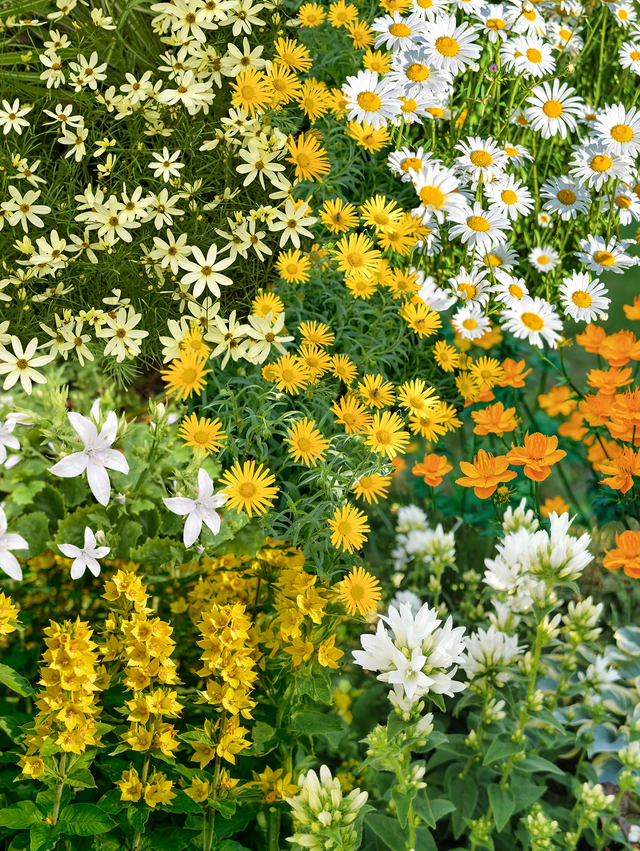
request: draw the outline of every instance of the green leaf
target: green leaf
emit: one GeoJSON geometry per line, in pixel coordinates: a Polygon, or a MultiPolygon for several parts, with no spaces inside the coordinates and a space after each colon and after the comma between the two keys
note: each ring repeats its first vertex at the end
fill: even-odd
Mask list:
{"type": "Polygon", "coordinates": [[[139,522],[131,520],[126,520],[120,532],[115,554],[123,558],[128,558],[130,552],[135,546],[143,531],[142,525],[139,522]]]}
{"type": "Polygon", "coordinates": [[[170,805],[162,806],[161,810],[180,814],[183,813],[196,813],[200,814],[202,811],[198,804],[194,801],[182,790],[177,790],[175,793],[176,797],[172,800],[170,805]]]}
{"type": "Polygon", "coordinates": [[[437,798],[429,801],[434,818],[436,822],[446,815],[456,810],[456,805],[451,801],[445,798],[437,798]]]}
{"type": "Polygon", "coordinates": [[[151,568],[158,570],[169,563],[180,564],[184,561],[185,548],[180,542],[167,538],[157,537],[148,539],[139,547],[131,550],[129,558],[136,562],[144,564],[147,570],[151,568]]]}
{"type": "Polygon", "coordinates": [[[549,709],[543,707],[543,708],[535,712],[535,719],[539,720],[564,734],[565,730],[563,725],[553,714],[549,709]]]}
{"type": "Polygon", "coordinates": [[[502,760],[512,755],[520,753],[523,749],[523,744],[511,741],[509,734],[500,734],[493,739],[482,764],[487,765],[498,760],[502,760]]]}
{"type": "Polygon", "coordinates": [[[10,501],[18,505],[23,506],[31,504],[36,494],[44,488],[46,483],[42,480],[35,479],[28,482],[24,481],[20,482],[11,493],[10,497],[10,501]]]}
{"type": "Polygon", "coordinates": [[[108,530],[111,526],[107,512],[101,505],[82,506],[59,522],[57,531],[53,540],[54,544],[69,544],[80,547],[84,547],[84,531],[87,526],[95,531],[99,529],[108,530]]]}
{"type": "Polygon", "coordinates": [[[18,550],[17,553],[20,558],[27,559],[32,558],[39,555],[47,549],[50,535],[49,528],[49,518],[42,512],[33,512],[19,517],[11,525],[11,531],[22,535],[29,545],[28,549],[18,550]]]}
{"type": "Polygon", "coordinates": [[[24,697],[34,695],[35,691],[31,686],[28,680],[19,674],[12,668],[0,663],[0,682],[8,688],[24,697]]]}
{"type": "Polygon", "coordinates": [[[428,827],[435,828],[436,824],[436,820],[428,796],[423,788],[417,795],[413,804],[413,809],[425,822],[428,827]]]}
{"type": "Polygon", "coordinates": [[[33,500],[33,504],[34,510],[42,512],[49,518],[50,522],[56,524],[65,517],[65,505],[63,497],[60,492],[49,484],[46,484],[36,495],[33,500]]]}
{"type": "Polygon", "coordinates": [[[121,793],[119,789],[111,789],[98,800],[97,805],[105,812],[112,814],[117,814],[124,808],[124,804],[121,800],[121,793]]]}
{"type": "Polygon", "coordinates": [[[545,787],[537,785],[524,785],[520,786],[511,786],[514,797],[514,812],[518,812],[534,803],[545,791],[545,787]]]}
{"type": "Polygon", "coordinates": [[[416,786],[409,787],[407,791],[401,791],[397,785],[392,788],[391,795],[396,804],[397,812],[397,817],[401,827],[405,828],[407,824],[408,814],[417,792],[416,786]]]}
{"type": "Polygon", "coordinates": [[[0,811],[0,827],[22,830],[23,829],[28,829],[33,825],[44,821],[45,815],[39,806],[34,801],[22,801],[5,808],[0,811]]]}
{"type": "Polygon", "coordinates": [[[71,787],[90,788],[97,788],[92,774],[88,769],[80,768],[72,771],[67,775],[66,781],[71,787]]]}
{"type": "Polygon", "coordinates": [[[127,818],[132,828],[136,831],[143,832],[150,815],[150,811],[148,807],[143,804],[134,804],[127,809],[127,818]]]}
{"type": "Polygon", "coordinates": [[[194,835],[202,832],[190,830],[180,827],[165,827],[163,828],[154,828],[149,838],[144,847],[150,851],[183,851],[191,841],[194,835]]]}
{"type": "Polygon", "coordinates": [[[220,812],[224,819],[228,819],[232,817],[236,810],[236,800],[232,798],[231,799],[211,800],[211,806],[219,812],[220,812]]]}
{"type": "Polygon", "coordinates": [[[61,813],[58,825],[62,833],[80,836],[91,836],[96,834],[105,833],[112,829],[116,824],[105,811],[92,803],[81,803],[67,806],[61,813]]]}
{"type": "Polygon", "coordinates": [[[48,823],[40,823],[32,825],[30,829],[30,840],[29,851],[48,851],[54,847],[59,836],[59,829],[53,827],[48,823]]]}
{"type": "Polygon", "coordinates": [[[329,676],[322,673],[308,672],[304,675],[295,675],[294,678],[295,687],[299,695],[308,695],[315,702],[327,704],[332,702],[333,692],[329,676]]]}
{"type": "Polygon", "coordinates": [[[464,777],[454,776],[450,782],[448,791],[450,799],[456,802],[456,808],[452,815],[452,828],[456,839],[460,836],[466,826],[465,819],[472,818],[476,804],[478,795],[478,789],[475,781],[471,778],[467,776],[464,777]]]}
{"type": "Polygon", "coordinates": [[[514,795],[510,788],[502,788],[497,784],[491,783],[488,788],[488,794],[490,803],[493,809],[494,819],[497,831],[501,832],[509,820],[515,809],[515,800],[514,795]]]}
{"type": "Polygon", "coordinates": [[[398,821],[376,812],[377,813],[369,813],[365,818],[366,825],[393,851],[398,851],[399,848],[405,847],[408,840],[408,831],[402,829],[398,821]]]}
{"type": "Polygon", "coordinates": [[[313,710],[304,710],[293,715],[291,722],[291,728],[296,731],[311,736],[317,736],[329,733],[337,732],[343,729],[342,724],[338,718],[313,710]]]}
{"type": "Polygon", "coordinates": [[[545,772],[553,774],[557,776],[564,777],[566,773],[552,762],[538,755],[530,755],[523,760],[517,763],[517,768],[528,773],[545,772]]]}

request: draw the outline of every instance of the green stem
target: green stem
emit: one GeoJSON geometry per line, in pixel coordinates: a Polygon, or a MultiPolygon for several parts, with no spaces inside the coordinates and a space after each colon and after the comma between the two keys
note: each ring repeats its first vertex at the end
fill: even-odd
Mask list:
{"type": "Polygon", "coordinates": [[[66,763],[66,753],[63,753],[60,758],[59,769],[59,779],[55,789],[55,793],[52,817],[52,824],[54,827],[57,823],[59,815],[61,803],[62,793],[64,786],[66,763]]]}

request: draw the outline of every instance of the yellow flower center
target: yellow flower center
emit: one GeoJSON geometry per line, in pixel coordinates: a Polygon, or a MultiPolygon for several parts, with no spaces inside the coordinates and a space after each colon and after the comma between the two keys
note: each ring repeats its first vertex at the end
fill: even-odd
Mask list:
{"type": "Polygon", "coordinates": [[[363,259],[361,255],[355,252],[351,252],[346,255],[346,260],[348,265],[352,267],[359,267],[363,265],[363,259]]]}
{"type": "Polygon", "coordinates": [[[432,107],[424,109],[435,118],[442,118],[444,114],[444,110],[439,107],[432,107]]]}
{"type": "Polygon", "coordinates": [[[626,143],[632,140],[634,134],[632,128],[625,124],[619,124],[611,127],[611,136],[617,143],[626,143]]]}
{"type": "Polygon", "coordinates": [[[198,431],[193,434],[193,441],[203,445],[208,443],[209,439],[209,434],[204,431],[198,431]]]}
{"type": "Polygon", "coordinates": [[[419,195],[424,206],[430,206],[440,210],[445,201],[445,196],[436,186],[425,186],[420,189],[419,195]]]}
{"type": "Polygon", "coordinates": [[[593,257],[594,261],[599,265],[608,267],[613,266],[615,262],[615,258],[613,254],[607,251],[596,251],[593,257]]]}
{"type": "Polygon", "coordinates": [[[412,63],[406,70],[405,74],[408,79],[414,82],[421,82],[427,79],[430,75],[430,71],[428,67],[420,63],[412,63]]]}
{"type": "Polygon", "coordinates": [[[311,448],[312,444],[308,437],[300,437],[297,442],[298,448],[303,452],[308,452],[311,448]]]}
{"type": "Polygon", "coordinates": [[[486,26],[493,31],[498,31],[504,29],[507,23],[503,20],[498,18],[492,18],[486,21],[486,26]]]}
{"type": "Polygon", "coordinates": [[[407,37],[411,35],[411,31],[409,27],[404,23],[393,23],[389,29],[390,34],[396,37],[407,37]]]}
{"type": "Polygon", "coordinates": [[[401,111],[405,113],[409,113],[414,112],[417,107],[417,102],[413,99],[407,99],[401,107],[401,111]]]}
{"type": "Polygon", "coordinates": [[[472,230],[476,232],[487,232],[490,228],[490,224],[486,218],[482,216],[472,216],[467,219],[467,226],[472,230]]]}
{"type": "Polygon", "coordinates": [[[575,305],[580,308],[584,308],[589,307],[592,303],[592,299],[590,295],[586,291],[582,291],[578,290],[572,294],[572,300],[575,305]]]}
{"type": "Polygon", "coordinates": [[[591,159],[590,166],[592,170],[596,172],[601,173],[605,171],[611,167],[612,161],[610,157],[605,154],[601,154],[595,156],[591,159]]]}
{"type": "Polygon", "coordinates": [[[473,330],[478,327],[478,323],[476,319],[470,317],[465,319],[462,323],[463,327],[467,330],[473,330]]]}
{"type": "Polygon", "coordinates": [[[435,45],[436,49],[442,56],[449,57],[455,57],[459,52],[460,48],[458,42],[453,38],[446,36],[442,36],[437,39],[435,45]]]}
{"type": "Polygon", "coordinates": [[[475,297],[477,293],[477,289],[474,285],[467,283],[459,283],[458,286],[458,292],[462,295],[464,295],[465,299],[471,299],[475,297]]]}
{"type": "Polygon", "coordinates": [[[361,109],[367,112],[375,112],[381,107],[381,99],[373,92],[360,92],[357,97],[357,102],[361,109]]]}
{"type": "Polygon", "coordinates": [[[640,60],[640,51],[632,51],[630,54],[630,58],[635,62],[639,60],[640,60]]]}
{"type": "Polygon", "coordinates": [[[555,100],[548,100],[542,107],[544,114],[549,118],[557,118],[562,115],[563,111],[562,105],[559,101],[555,100]]]}
{"type": "Polygon", "coordinates": [[[550,259],[548,255],[542,254],[537,258],[537,262],[541,265],[547,265],[550,261],[550,259]]]}
{"type": "Polygon", "coordinates": [[[473,165],[480,167],[485,167],[489,165],[494,161],[490,153],[484,150],[475,151],[470,154],[470,159],[473,165]]]}
{"type": "Polygon", "coordinates": [[[493,253],[489,253],[484,257],[483,261],[486,266],[493,267],[499,267],[503,264],[503,260],[497,255],[493,253]]]}
{"type": "Polygon", "coordinates": [[[15,365],[17,369],[21,370],[25,370],[28,369],[29,365],[28,361],[24,358],[21,358],[17,360],[15,365]]]}
{"type": "Polygon", "coordinates": [[[526,56],[529,61],[533,63],[539,63],[542,59],[542,55],[540,51],[534,48],[528,48],[526,51],[526,56]]]}
{"type": "Polygon", "coordinates": [[[352,532],[352,528],[350,522],[344,521],[337,525],[337,530],[340,535],[344,537],[349,537],[352,532]]]}
{"type": "Polygon", "coordinates": [[[246,101],[250,101],[254,99],[255,95],[255,91],[253,87],[248,85],[244,85],[240,90],[240,96],[246,101]]]}
{"type": "Polygon", "coordinates": [[[519,285],[515,284],[511,284],[509,287],[509,292],[511,296],[520,300],[522,299],[524,294],[522,289],[519,285]]]}
{"type": "Polygon", "coordinates": [[[561,189],[557,194],[557,198],[563,205],[568,206],[573,205],[576,201],[576,195],[572,190],[568,189],[561,189]]]}
{"type": "Polygon", "coordinates": [[[540,316],[534,313],[528,312],[524,312],[521,316],[521,320],[524,325],[531,330],[536,331],[541,330],[544,326],[544,322],[540,316]]]}
{"type": "Polygon", "coordinates": [[[503,202],[510,205],[516,203],[518,199],[517,194],[511,190],[504,190],[501,194],[501,198],[503,202]]]}
{"type": "MultiPolygon", "coordinates": [[[[350,589],[349,593],[352,598],[357,601],[362,600],[365,595],[365,592],[362,586],[353,584],[350,589]]],[[[344,523],[340,525],[345,525],[344,523]]]]}
{"type": "Polygon", "coordinates": [[[536,18],[536,13],[533,9],[532,11],[525,11],[524,10],[523,15],[526,19],[530,21],[534,21],[536,18]]]}
{"type": "Polygon", "coordinates": [[[413,157],[404,159],[400,165],[401,170],[406,173],[410,170],[421,171],[423,167],[421,159],[413,157]]]}
{"type": "Polygon", "coordinates": [[[189,384],[194,382],[197,376],[196,370],[192,368],[188,368],[183,371],[182,375],[182,379],[185,384],[189,384]]]}
{"type": "Polygon", "coordinates": [[[624,195],[620,195],[615,198],[615,203],[618,208],[627,209],[631,206],[631,199],[624,195]]]}
{"type": "Polygon", "coordinates": [[[381,429],[375,432],[375,436],[376,440],[379,445],[387,445],[391,444],[391,435],[387,430],[381,429]]]}
{"type": "Polygon", "coordinates": [[[250,500],[253,499],[256,493],[256,486],[251,482],[244,482],[238,487],[238,492],[241,497],[246,500],[250,500]]]}

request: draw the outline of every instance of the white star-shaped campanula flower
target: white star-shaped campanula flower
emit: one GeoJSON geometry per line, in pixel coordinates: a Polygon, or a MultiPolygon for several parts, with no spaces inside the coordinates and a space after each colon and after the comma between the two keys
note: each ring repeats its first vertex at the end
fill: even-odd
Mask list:
{"type": "Polygon", "coordinates": [[[213,495],[213,481],[205,469],[200,469],[198,476],[198,496],[196,500],[180,497],[164,498],[165,505],[172,512],[178,515],[188,515],[184,529],[183,540],[186,547],[190,547],[198,538],[201,532],[203,521],[211,530],[215,536],[220,530],[221,517],[215,510],[223,505],[228,498],[219,494],[213,495]]]}
{"type": "Polygon", "coordinates": [[[21,535],[13,533],[7,533],[7,519],[4,510],[0,507],[0,569],[13,579],[18,580],[22,580],[22,572],[17,558],[9,551],[15,549],[28,549],[29,546],[27,542],[21,535]]]}
{"type": "Polygon", "coordinates": [[[0,424],[0,464],[4,464],[7,458],[7,447],[15,449],[20,449],[20,444],[16,436],[12,434],[12,432],[17,422],[15,418],[7,417],[6,423],[0,424]]]}
{"type": "Polygon", "coordinates": [[[96,536],[89,527],[85,527],[84,547],[80,548],[69,544],[62,544],[58,545],[59,550],[66,556],[74,559],[71,569],[71,578],[75,580],[83,576],[87,567],[96,578],[100,573],[101,566],[97,560],[103,558],[110,552],[110,548],[105,546],[97,547],[96,536]]]}
{"type": "MultiPolygon", "coordinates": [[[[51,468],[50,472],[60,477],[75,477],[80,475],[86,470],[89,487],[97,501],[105,507],[109,501],[111,485],[106,467],[126,474],[130,470],[124,455],[116,450],[109,448],[117,436],[118,424],[115,412],[110,412],[99,434],[94,420],[71,411],[68,415],[70,423],[85,445],[83,450],[65,457],[51,468]]],[[[97,423],[99,416],[97,401],[90,412],[97,423]]]]}

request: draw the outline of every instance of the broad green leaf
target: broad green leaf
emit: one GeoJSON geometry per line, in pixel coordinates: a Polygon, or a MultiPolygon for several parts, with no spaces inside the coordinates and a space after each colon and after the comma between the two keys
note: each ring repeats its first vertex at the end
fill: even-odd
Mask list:
{"type": "Polygon", "coordinates": [[[557,776],[564,777],[566,773],[552,762],[538,755],[530,755],[523,760],[517,763],[517,768],[528,773],[545,772],[553,774],[557,776]]]}
{"type": "Polygon", "coordinates": [[[316,736],[339,731],[343,729],[339,719],[323,713],[312,710],[304,710],[293,715],[291,722],[291,726],[293,730],[312,736],[316,736]]]}
{"type": "Polygon", "coordinates": [[[22,830],[23,829],[28,829],[33,825],[44,821],[45,815],[40,807],[34,801],[22,801],[5,808],[0,811],[0,827],[22,830]]]}
{"type": "Polygon", "coordinates": [[[10,531],[15,532],[22,535],[29,545],[28,549],[21,550],[17,550],[16,553],[20,558],[28,559],[39,555],[47,549],[50,535],[49,526],[49,518],[42,512],[33,512],[28,514],[24,514],[17,518],[11,525],[10,531]]]}
{"type": "Polygon", "coordinates": [[[201,829],[197,831],[186,829],[182,827],[162,827],[153,829],[152,838],[152,842],[145,847],[150,851],[183,851],[191,841],[193,837],[202,833],[201,829]]]}
{"type": "Polygon", "coordinates": [[[24,697],[34,695],[35,692],[28,680],[18,673],[12,668],[6,665],[0,664],[0,682],[8,688],[24,697]]]}
{"type": "Polygon", "coordinates": [[[445,798],[436,798],[429,801],[434,818],[436,822],[446,815],[456,810],[456,805],[451,801],[445,798]]]}
{"type": "Polygon", "coordinates": [[[49,851],[54,848],[59,835],[59,829],[53,827],[48,823],[45,822],[32,825],[30,829],[30,840],[29,851],[49,851]]]}
{"type": "Polygon", "coordinates": [[[211,804],[226,820],[232,817],[236,810],[236,800],[231,798],[229,799],[224,799],[212,801],[211,804]]]}
{"type": "Polygon", "coordinates": [[[61,813],[58,825],[61,833],[80,836],[91,836],[96,834],[105,833],[115,827],[115,823],[105,811],[92,803],[82,803],[68,805],[61,813]]]}
{"type": "Polygon", "coordinates": [[[393,799],[396,804],[397,817],[401,827],[405,828],[407,824],[407,819],[413,800],[416,796],[417,790],[414,785],[407,790],[401,791],[397,785],[393,787],[391,794],[393,799]]]}
{"type": "Polygon", "coordinates": [[[127,819],[132,828],[136,831],[143,832],[150,815],[150,811],[148,807],[143,804],[134,804],[127,809],[127,819]]]}
{"type": "Polygon", "coordinates": [[[488,788],[488,794],[490,803],[493,809],[494,819],[497,831],[501,832],[509,820],[515,808],[515,800],[514,795],[510,788],[502,788],[497,784],[491,783],[488,788]]]}
{"type": "Polygon", "coordinates": [[[147,570],[152,569],[159,570],[169,563],[180,564],[183,562],[185,549],[182,543],[169,538],[156,537],[148,539],[139,547],[132,549],[129,555],[131,559],[144,565],[147,570]]]}
{"type": "Polygon", "coordinates": [[[83,768],[79,768],[74,770],[67,775],[66,781],[71,787],[90,788],[96,788],[96,786],[93,775],[88,769],[83,768]]]}
{"type": "Polygon", "coordinates": [[[121,795],[120,790],[118,788],[110,790],[106,793],[97,801],[97,805],[105,812],[112,814],[117,814],[123,809],[124,804],[121,800],[121,795]]]}
{"type": "Polygon", "coordinates": [[[35,479],[30,481],[21,481],[11,493],[10,497],[10,501],[16,503],[17,505],[24,506],[31,504],[36,494],[44,488],[46,483],[42,480],[35,479]]]}
{"type": "Polygon", "coordinates": [[[406,846],[408,838],[408,831],[402,829],[397,819],[394,819],[376,812],[371,812],[365,818],[365,824],[393,851],[397,851],[406,846]]]}
{"type": "Polygon", "coordinates": [[[452,825],[455,839],[459,837],[465,828],[465,818],[472,818],[476,804],[478,795],[478,789],[475,781],[471,778],[467,776],[461,778],[455,775],[450,782],[448,791],[450,799],[456,803],[456,808],[452,815],[452,825]]]}
{"type": "Polygon", "coordinates": [[[436,824],[436,819],[426,792],[424,789],[418,793],[414,802],[413,803],[413,809],[425,822],[428,827],[435,828],[436,824]]]}
{"type": "Polygon", "coordinates": [[[163,806],[161,810],[176,813],[201,813],[202,811],[199,805],[194,801],[182,790],[178,789],[175,793],[176,797],[172,800],[170,805],[163,806]]]}
{"type": "Polygon", "coordinates": [[[512,755],[520,753],[523,749],[523,744],[511,741],[509,734],[500,734],[493,739],[482,764],[487,765],[499,760],[503,760],[512,755]]]}
{"type": "Polygon", "coordinates": [[[514,797],[514,812],[518,812],[534,803],[545,791],[545,786],[532,785],[513,786],[511,787],[514,797]]]}
{"type": "Polygon", "coordinates": [[[115,555],[125,558],[129,557],[129,552],[134,548],[143,531],[141,524],[136,521],[128,519],[124,523],[119,535],[118,542],[116,549],[115,555]]]}

